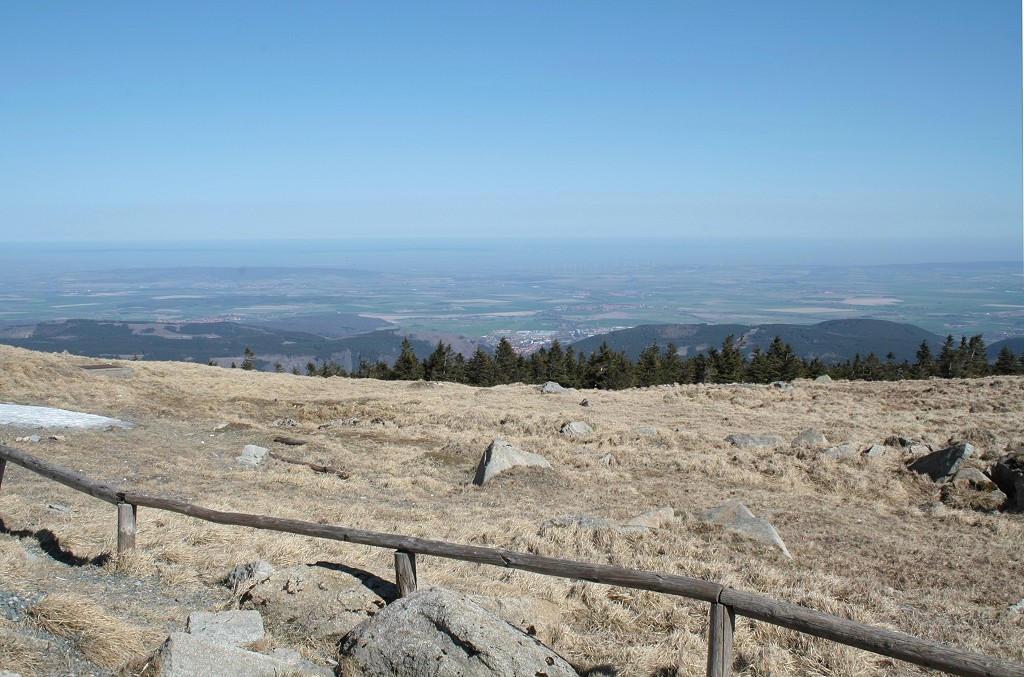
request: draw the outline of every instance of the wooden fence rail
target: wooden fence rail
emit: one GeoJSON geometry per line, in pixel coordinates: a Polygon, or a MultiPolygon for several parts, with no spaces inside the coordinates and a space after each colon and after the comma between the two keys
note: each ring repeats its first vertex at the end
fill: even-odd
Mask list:
{"type": "Polygon", "coordinates": [[[135,547],[137,511],[139,507],[165,510],[215,523],[277,531],[395,550],[396,583],[402,597],[416,590],[416,555],[427,555],[534,572],[545,575],[671,594],[710,603],[707,676],[724,677],[731,673],[733,637],[736,614],[916,664],[967,677],[1024,677],[1023,664],[974,653],[910,635],[868,625],[715,583],[684,576],[547,557],[495,548],[462,545],[449,542],[258,515],[213,510],[182,501],[118,490],[86,476],[0,444],[0,487],[7,461],[117,506],[119,553],[135,547]]]}

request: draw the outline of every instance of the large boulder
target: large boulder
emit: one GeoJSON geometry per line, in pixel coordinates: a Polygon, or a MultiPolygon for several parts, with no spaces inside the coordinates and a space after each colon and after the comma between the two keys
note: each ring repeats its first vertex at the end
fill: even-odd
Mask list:
{"type": "Polygon", "coordinates": [[[541,387],[541,392],[547,394],[558,394],[568,392],[568,389],[553,381],[547,381],[541,387]]]}
{"type": "Polygon", "coordinates": [[[753,540],[779,549],[785,557],[792,558],[785,544],[772,525],[766,520],[755,517],[747,507],[737,499],[731,499],[725,503],[702,514],[699,519],[706,523],[718,525],[753,540]]]}
{"type": "Polygon", "coordinates": [[[974,452],[974,447],[967,443],[958,443],[944,449],[927,454],[910,463],[908,467],[912,471],[929,476],[934,482],[943,483],[952,478],[974,452]]]}
{"type": "Polygon", "coordinates": [[[160,650],[156,661],[159,677],[236,677],[243,674],[249,677],[279,677],[284,674],[305,677],[330,677],[333,673],[330,669],[316,665],[304,659],[294,650],[278,649],[267,655],[245,650],[241,648],[187,633],[173,632],[168,638],[160,650]]]}
{"type": "Polygon", "coordinates": [[[550,464],[543,456],[525,451],[503,440],[494,440],[485,451],[480,460],[473,483],[482,486],[499,474],[511,468],[521,466],[530,466],[546,468],[551,468],[550,464]]]}
{"type": "Polygon", "coordinates": [[[339,660],[354,667],[363,677],[515,677],[541,675],[549,677],[574,677],[578,674],[562,657],[532,637],[471,601],[445,590],[427,590],[414,593],[391,604],[352,630],[342,641],[339,660]]]}
{"type": "Polygon", "coordinates": [[[246,645],[262,639],[265,635],[263,620],[259,612],[254,610],[229,610],[222,612],[212,612],[194,611],[188,616],[186,628],[189,634],[201,637],[210,641],[240,646],[246,645]]]}

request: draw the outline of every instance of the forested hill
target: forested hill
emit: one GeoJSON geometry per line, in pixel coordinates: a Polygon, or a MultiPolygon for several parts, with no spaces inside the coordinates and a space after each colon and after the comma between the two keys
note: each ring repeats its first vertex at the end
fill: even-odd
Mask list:
{"type": "Polygon", "coordinates": [[[625,351],[630,360],[637,361],[641,352],[653,343],[663,346],[673,342],[681,356],[689,356],[721,346],[726,337],[732,335],[747,356],[758,346],[765,352],[776,336],[792,346],[795,353],[805,359],[819,358],[826,363],[850,360],[858,353],[863,356],[873,353],[884,357],[891,351],[897,361],[913,360],[923,340],[935,349],[941,346],[944,338],[913,325],[873,319],[845,319],[826,321],[811,325],[779,324],[748,325],[732,324],[683,324],[643,325],[596,336],[571,344],[576,351],[588,354],[597,351],[604,341],[613,352],[625,351]]]}

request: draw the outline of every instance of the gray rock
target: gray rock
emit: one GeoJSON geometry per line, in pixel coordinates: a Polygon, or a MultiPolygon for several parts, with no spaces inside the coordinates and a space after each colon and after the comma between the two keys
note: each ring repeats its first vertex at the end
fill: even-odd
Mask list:
{"type": "Polygon", "coordinates": [[[674,519],[674,508],[667,506],[646,512],[625,522],[625,526],[640,526],[652,529],[659,529],[664,527],[671,523],[674,519]]]}
{"type": "Polygon", "coordinates": [[[188,616],[186,629],[189,634],[214,642],[223,643],[239,647],[262,639],[265,635],[263,620],[259,612],[252,610],[231,610],[217,613],[199,611],[194,611],[188,616]]]}
{"type": "Polygon", "coordinates": [[[610,466],[618,463],[614,456],[610,453],[603,455],[598,461],[604,465],[610,466]]]}
{"type": "Polygon", "coordinates": [[[580,402],[580,406],[586,408],[591,406],[591,404],[590,400],[585,398],[580,402]]]}
{"type": "Polygon", "coordinates": [[[551,468],[550,464],[543,456],[525,451],[514,446],[503,440],[494,440],[485,451],[480,460],[474,480],[474,484],[481,486],[497,475],[511,468],[521,466],[530,466],[546,468],[551,468]]]}
{"type": "Polygon", "coordinates": [[[934,482],[941,483],[947,481],[961,468],[974,451],[974,447],[967,443],[959,443],[942,450],[927,454],[909,464],[909,469],[920,474],[927,474],[934,482]]]}
{"type": "Polygon", "coordinates": [[[58,503],[50,503],[46,505],[47,509],[55,512],[64,513],[71,513],[73,512],[72,508],[66,505],[58,503]]]}
{"type": "Polygon", "coordinates": [[[1019,452],[1002,459],[993,466],[991,472],[992,479],[1007,496],[1007,500],[1004,506],[1005,511],[1024,512],[1024,453],[1019,452]]]}
{"type": "Polygon", "coordinates": [[[568,389],[553,381],[548,381],[541,386],[541,392],[547,394],[558,394],[568,392],[568,389]]]}
{"type": "Polygon", "coordinates": [[[640,426],[635,429],[635,433],[641,436],[657,436],[657,429],[653,427],[647,426],[640,426]]]}
{"type": "Polygon", "coordinates": [[[784,439],[778,435],[762,434],[733,434],[726,437],[726,441],[738,448],[750,448],[780,446],[785,443],[784,439]]]}
{"type": "Polygon", "coordinates": [[[572,677],[578,675],[562,657],[530,636],[473,602],[443,590],[427,590],[414,593],[391,604],[348,634],[341,645],[341,659],[350,661],[367,677],[520,677],[524,675],[544,675],[548,677],[572,677]]]}
{"type": "Polygon", "coordinates": [[[867,457],[871,457],[873,458],[882,456],[886,454],[887,448],[883,445],[873,444],[864,452],[867,457]]]}
{"type": "Polygon", "coordinates": [[[794,386],[791,383],[783,381],[777,381],[772,383],[771,382],[771,386],[784,392],[791,392],[794,390],[794,386]]]}
{"type": "Polygon", "coordinates": [[[828,444],[828,440],[822,432],[815,428],[810,428],[805,430],[795,437],[791,444],[791,448],[819,448],[828,444]]]}
{"type": "Polygon", "coordinates": [[[832,383],[833,379],[827,374],[822,375],[817,377],[813,380],[817,383],[821,383],[825,384],[832,383]]]}
{"type": "Polygon", "coordinates": [[[299,424],[296,421],[290,418],[279,418],[274,421],[274,425],[280,427],[295,427],[299,424]]]}
{"type": "Polygon", "coordinates": [[[304,677],[330,677],[334,673],[330,669],[316,665],[289,653],[268,656],[229,645],[210,641],[204,638],[174,631],[160,649],[158,660],[160,677],[236,677],[243,674],[249,677],[278,677],[282,675],[300,675],[304,677]]]}
{"type": "Polygon", "coordinates": [[[251,444],[245,446],[242,451],[242,454],[235,459],[238,464],[250,468],[255,468],[265,464],[270,450],[266,448],[251,444]]]}
{"type": "Polygon", "coordinates": [[[755,517],[744,504],[737,499],[731,499],[722,505],[712,509],[701,515],[699,519],[703,522],[722,526],[729,530],[756,541],[779,549],[785,557],[792,558],[785,544],[772,525],[766,520],[755,517]]]}
{"type": "Polygon", "coordinates": [[[852,442],[847,442],[840,445],[833,446],[823,451],[822,456],[835,460],[846,460],[858,458],[860,455],[857,447],[852,442]]]}
{"type": "Polygon", "coordinates": [[[242,587],[254,585],[270,577],[275,571],[274,567],[267,562],[262,560],[258,560],[253,562],[236,566],[228,575],[225,580],[226,583],[236,594],[242,587]]]}
{"type": "Polygon", "coordinates": [[[997,485],[979,469],[965,466],[959,469],[950,481],[957,485],[959,483],[966,484],[976,489],[984,491],[993,491],[998,489],[997,485]]]}
{"type": "Polygon", "coordinates": [[[1019,602],[1009,607],[1009,611],[1019,614],[1024,614],[1024,597],[1019,602]]]}
{"type": "Polygon", "coordinates": [[[571,437],[576,436],[585,436],[593,434],[594,431],[592,427],[586,423],[581,421],[575,421],[564,424],[559,431],[563,434],[571,437]]]}
{"type": "Polygon", "coordinates": [[[398,594],[393,583],[369,572],[340,565],[300,565],[279,570],[252,586],[238,598],[241,608],[259,610],[268,621],[272,633],[327,638],[339,639],[361,622],[376,613],[398,594]]]}

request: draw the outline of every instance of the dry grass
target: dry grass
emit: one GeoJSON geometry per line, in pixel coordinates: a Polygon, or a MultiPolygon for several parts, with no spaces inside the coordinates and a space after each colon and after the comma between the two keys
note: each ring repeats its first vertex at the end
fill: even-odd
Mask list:
{"type": "Polygon", "coordinates": [[[100,667],[115,668],[144,653],[147,643],[152,643],[154,638],[151,634],[106,612],[92,600],[73,593],[56,593],[48,595],[31,607],[29,612],[35,623],[54,635],[68,640],[89,660],[100,667]]]}
{"type": "MultiPolygon", "coordinates": [[[[879,458],[836,462],[787,447],[742,451],[723,442],[730,433],[775,433],[789,440],[810,426],[822,430],[832,443],[852,442],[863,447],[897,434],[941,445],[951,438],[971,440],[990,459],[1024,437],[1024,378],[888,383],[799,383],[791,394],[767,387],[690,386],[544,396],[535,388],[517,385],[491,388],[313,378],[167,363],[133,363],[134,379],[110,379],[76,369],[90,360],[0,348],[0,390],[8,401],[56,406],[127,419],[137,424],[132,430],[66,431],[67,441],[34,445],[26,450],[103,480],[153,494],[184,498],[208,507],[301,519],[695,576],[986,653],[1024,661],[1024,623],[1005,609],[1023,597],[1024,517],[924,506],[940,497],[937,487],[906,471],[898,450],[879,458]],[[741,498],[756,515],[770,519],[794,555],[793,560],[699,522],[695,515],[730,498],[741,498]],[[649,535],[552,529],[540,535],[539,524],[552,517],[584,513],[618,522],[665,504],[676,508],[676,522],[649,535]],[[481,452],[496,437],[547,457],[554,469],[506,473],[484,489],[469,484],[481,452]],[[283,434],[309,440],[286,454],[352,471],[348,481],[276,461],[257,471],[241,470],[232,460],[248,442],[275,448],[272,439],[283,434]],[[575,419],[590,422],[596,433],[581,440],[559,435],[561,425],[575,419]],[[659,432],[648,438],[634,432],[642,424],[659,432]],[[277,419],[292,419],[296,426],[275,426],[277,419]]],[[[422,583],[522,603],[539,637],[582,668],[628,675],[699,674],[706,658],[707,607],[657,594],[580,583],[434,558],[421,558],[418,567],[422,583]]],[[[320,561],[343,563],[392,580],[391,553],[353,545],[217,525],[144,508],[139,511],[138,552],[105,560],[104,575],[142,579],[166,598],[212,590],[235,564],[265,558],[278,568],[320,561]]],[[[10,531],[51,530],[63,549],[85,562],[113,551],[114,517],[111,507],[16,468],[9,468],[0,497],[0,516],[10,531]],[[47,502],[62,502],[75,510],[71,516],[45,509],[47,502]]],[[[745,675],[910,675],[923,670],[767,625],[740,620],[736,638],[737,668],[745,675]]],[[[61,586],[49,561],[44,572],[30,571],[18,547],[35,539],[0,535],[1,587],[61,586]]],[[[179,627],[187,608],[139,613],[150,631],[179,627]]],[[[100,586],[80,593],[107,609],[100,586]]],[[[312,640],[305,652],[324,658],[330,651],[312,640]]]]}

